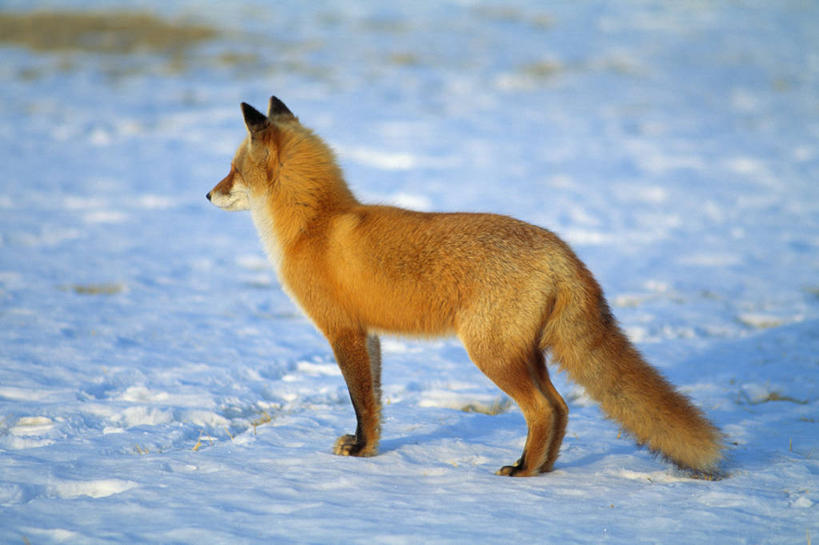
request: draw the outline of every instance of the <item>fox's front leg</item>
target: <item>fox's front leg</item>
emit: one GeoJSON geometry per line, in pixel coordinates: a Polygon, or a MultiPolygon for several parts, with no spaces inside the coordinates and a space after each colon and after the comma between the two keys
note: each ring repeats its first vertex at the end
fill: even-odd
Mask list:
{"type": "Polygon", "coordinates": [[[377,336],[368,337],[365,332],[348,330],[331,336],[328,335],[339,366],[346,382],[357,420],[356,433],[342,436],[336,441],[334,449],[335,454],[349,456],[372,456],[376,454],[380,433],[380,348],[377,336]]]}

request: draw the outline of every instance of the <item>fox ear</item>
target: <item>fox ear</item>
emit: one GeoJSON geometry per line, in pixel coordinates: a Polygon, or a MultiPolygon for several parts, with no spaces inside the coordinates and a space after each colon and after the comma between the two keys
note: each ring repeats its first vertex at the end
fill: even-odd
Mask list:
{"type": "Polygon", "coordinates": [[[275,96],[271,96],[269,103],[268,116],[271,119],[281,116],[282,117],[287,117],[294,118],[295,116],[283,102],[275,96]]]}
{"type": "Polygon", "coordinates": [[[246,125],[251,135],[255,135],[269,126],[270,123],[267,117],[257,110],[248,104],[243,102],[241,105],[246,125]]]}

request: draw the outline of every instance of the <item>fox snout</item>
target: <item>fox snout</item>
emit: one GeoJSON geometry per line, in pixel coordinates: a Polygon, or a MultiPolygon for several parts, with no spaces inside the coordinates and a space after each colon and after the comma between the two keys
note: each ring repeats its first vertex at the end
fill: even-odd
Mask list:
{"type": "Polygon", "coordinates": [[[248,188],[242,183],[241,176],[237,175],[237,171],[232,167],[228,175],[215,186],[211,191],[206,194],[206,198],[215,205],[223,209],[231,211],[239,211],[249,209],[249,201],[248,188]]]}

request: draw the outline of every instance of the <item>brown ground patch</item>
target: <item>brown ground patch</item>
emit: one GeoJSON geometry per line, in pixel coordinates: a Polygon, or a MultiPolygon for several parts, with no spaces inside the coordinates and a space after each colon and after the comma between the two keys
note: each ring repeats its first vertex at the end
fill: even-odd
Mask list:
{"type": "Polygon", "coordinates": [[[134,12],[75,12],[69,11],[53,12],[38,11],[27,13],[0,13],[0,42],[24,46],[39,51],[84,51],[123,54],[137,52],[177,53],[217,36],[217,30],[200,23],[164,20],[148,13],[134,12]]]}

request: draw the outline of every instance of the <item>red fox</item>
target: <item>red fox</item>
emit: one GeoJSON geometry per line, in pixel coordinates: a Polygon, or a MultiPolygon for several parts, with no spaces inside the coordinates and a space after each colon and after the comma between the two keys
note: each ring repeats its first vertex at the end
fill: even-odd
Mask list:
{"type": "Polygon", "coordinates": [[[329,341],[347,385],[357,420],[355,433],[340,437],[333,448],[336,455],[375,456],[380,436],[380,333],[417,336],[456,335],[480,370],[519,405],[529,430],[521,458],[514,464],[499,468],[498,475],[531,476],[553,469],[567,425],[568,407],[550,380],[545,360],[546,352],[601,405],[606,414],[620,423],[639,443],[699,475],[714,475],[721,457],[721,434],[695,407],[644,360],[618,326],[596,280],[565,242],[549,231],[506,216],[472,213],[424,213],[392,207],[361,204],[349,189],[330,148],[278,99],[271,97],[267,116],[245,103],[241,104],[248,135],[235,154],[229,173],[206,196],[215,205],[226,210],[248,210],[283,287],[329,341]]]}

